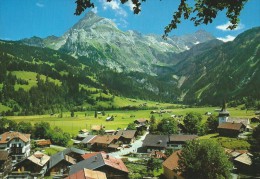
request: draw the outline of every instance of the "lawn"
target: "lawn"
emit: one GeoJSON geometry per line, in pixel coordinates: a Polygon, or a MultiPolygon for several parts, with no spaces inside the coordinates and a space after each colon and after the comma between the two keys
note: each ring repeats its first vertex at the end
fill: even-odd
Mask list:
{"type": "Polygon", "coordinates": [[[50,156],[55,154],[61,151],[62,151],[62,149],[53,147],[47,147],[49,148],[44,148],[43,153],[45,153],[45,154],[50,156]]]}
{"type": "Polygon", "coordinates": [[[250,148],[250,144],[246,141],[247,140],[234,138],[224,137],[220,137],[219,134],[215,133],[216,134],[211,134],[199,137],[199,140],[210,140],[217,141],[222,147],[230,149],[242,150],[246,150],[250,148]]]}
{"type": "MultiPolygon", "coordinates": [[[[112,129],[125,128],[130,123],[137,119],[141,118],[145,118],[149,119],[151,117],[150,110],[119,110],[117,111],[105,111],[105,116],[98,114],[98,118],[94,118],[94,111],[79,112],[75,112],[75,117],[70,117],[70,113],[68,112],[63,113],[63,118],[58,117],[59,114],[49,115],[20,116],[10,116],[6,118],[10,119],[16,121],[16,122],[25,121],[31,122],[33,124],[37,122],[46,121],[44,122],[49,122],[52,127],[56,126],[61,128],[65,131],[73,135],[76,135],[80,129],[85,128],[89,130],[92,125],[104,125],[106,130],[112,129]],[[115,119],[114,121],[106,122],[107,117],[113,115],[115,119]]],[[[171,109],[172,113],[165,113],[160,116],[158,114],[154,114],[155,118],[159,120],[166,117],[170,117],[172,114],[183,115],[189,112],[194,111],[199,113],[203,115],[203,121],[206,121],[207,117],[209,117],[203,114],[208,111],[212,112],[217,115],[218,113],[214,111],[215,107],[207,107],[203,108],[188,108],[182,109],[184,108],[171,109]]],[[[249,111],[237,110],[233,108],[229,108],[230,113],[232,117],[246,117],[248,118],[254,116],[254,111],[249,111]]],[[[160,105],[157,107],[160,108],[160,105]]]]}

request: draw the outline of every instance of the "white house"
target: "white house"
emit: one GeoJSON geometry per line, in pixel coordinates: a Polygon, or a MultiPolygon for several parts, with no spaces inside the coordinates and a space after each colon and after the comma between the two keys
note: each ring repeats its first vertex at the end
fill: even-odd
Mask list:
{"type": "Polygon", "coordinates": [[[14,132],[10,131],[12,132],[6,132],[0,135],[0,150],[4,150],[9,152],[10,154],[11,152],[12,160],[19,161],[20,161],[30,155],[30,134],[23,134],[19,132],[14,132]]]}

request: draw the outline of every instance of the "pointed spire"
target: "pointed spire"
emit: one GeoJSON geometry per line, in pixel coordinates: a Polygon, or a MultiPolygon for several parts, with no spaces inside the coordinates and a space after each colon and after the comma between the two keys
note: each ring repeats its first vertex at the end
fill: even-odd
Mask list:
{"type": "Polygon", "coordinates": [[[227,101],[223,100],[222,108],[221,111],[227,111],[226,108],[227,108],[226,103],[226,102],[227,101]]]}

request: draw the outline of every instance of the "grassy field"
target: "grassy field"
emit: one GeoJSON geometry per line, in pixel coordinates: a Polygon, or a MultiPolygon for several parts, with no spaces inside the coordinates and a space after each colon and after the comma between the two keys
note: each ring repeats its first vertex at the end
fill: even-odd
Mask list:
{"type": "Polygon", "coordinates": [[[211,134],[204,136],[199,137],[199,140],[210,140],[217,141],[222,147],[230,149],[245,150],[249,149],[250,147],[250,145],[246,140],[234,138],[224,137],[220,137],[218,133],[214,134],[211,134]]]}
{"type": "MultiPolygon", "coordinates": [[[[19,71],[12,71],[12,74],[24,80],[28,81],[28,83],[30,84],[26,85],[15,84],[15,90],[19,90],[17,89],[22,88],[27,91],[33,86],[37,86],[37,82],[36,77],[37,73],[33,72],[19,71]]],[[[61,85],[61,82],[58,80],[53,79],[49,77],[49,81],[54,83],[58,85],[61,85]]],[[[46,76],[44,75],[40,75],[41,79],[45,81],[46,80],[46,76]]]]}
{"type": "MultiPolygon", "coordinates": [[[[80,112],[75,112],[75,117],[70,117],[70,113],[68,112],[63,113],[63,118],[59,118],[57,113],[51,116],[49,115],[19,116],[10,116],[6,118],[10,119],[16,121],[16,122],[25,121],[31,122],[33,124],[42,121],[49,122],[52,127],[56,126],[61,128],[65,131],[71,133],[72,135],[76,135],[80,129],[85,128],[89,130],[92,125],[104,125],[106,130],[111,129],[125,128],[131,122],[137,119],[141,118],[145,118],[149,119],[151,117],[150,110],[139,110],[133,111],[127,110],[121,111],[105,111],[105,116],[98,114],[98,118],[94,118],[94,111],[80,112]],[[115,120],[109,122],[105,121],[106,117],[114,115],[115,120]]],[[[154,114],[155,118],[159,120],[166,117],[170,117],[172,114],[183,115],[187,113],[192,111],[197,112],[203,115],[203,122],[205,122],[208,116],[204,115],[207,111],[213,112],[212,113],[217,115],[218,113],[213,111],[217,108],[213,107],[206,107],[204,108],[184,108],[186,109],[179,108],[175,109],[171,109],[171,113],[165,113],[160,116],[158,114],[154,114]]],[[[229,111],[232,117],[242,117],[249,118],[255,115],[253,111],[238,110],[234,108],[228,108],[229,111]]]]}

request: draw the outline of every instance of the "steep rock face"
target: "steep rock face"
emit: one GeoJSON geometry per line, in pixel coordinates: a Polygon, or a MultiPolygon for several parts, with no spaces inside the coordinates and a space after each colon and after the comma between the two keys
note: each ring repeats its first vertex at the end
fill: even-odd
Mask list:
{"type": "MultiPolygon", "coordinates": [[[[62,36],[53,40],[53,39],[44,39],[39,44],[40,48],[44,46],[57,50],[60,50],[69,54],[75,57],[84,56],[88,57],[88,58],[97,60],[99,63],[120,71],[138,71],[150,74],[154,74],[152,66],[155,65],[165,66],[171,60],[174,53],[179,53],[184,51],[199,43],[214,39],[214,37],[205,31],[199,31],[194,34],[178,37],[169,38],[166,42],[160,35],[145,35],[131,30],[124,32],[117,28],[116,24],[112,20],[100,17],[93,12],[89,12],[77,23],[62,36]]],[[[32,43],[31,45],[37,46],[37,43],[32,43]]],[[[28,40],[26,38],[26,44],[29,45],[28,40]]]]}

